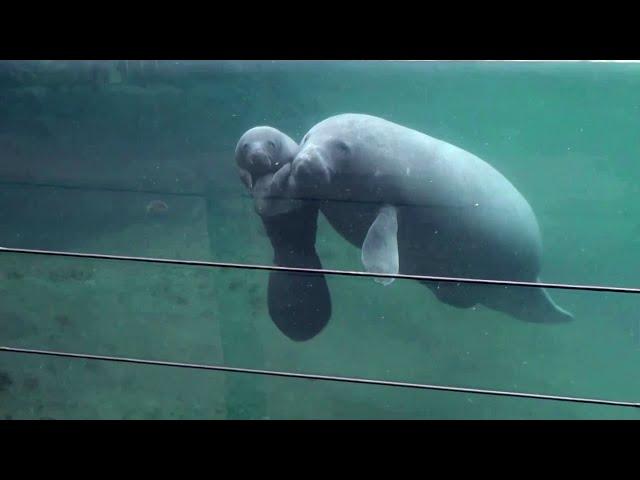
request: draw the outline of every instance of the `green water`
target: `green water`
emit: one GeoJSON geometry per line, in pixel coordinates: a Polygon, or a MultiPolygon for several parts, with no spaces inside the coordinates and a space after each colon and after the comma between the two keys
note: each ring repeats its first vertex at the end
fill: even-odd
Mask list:
{"type": "MultiPolygon", "coordinates": [[[[541,281],[637,287],[640,255],[640,191],[640,64],[596,63],[409,62],[0,62],[0,246],[267,264],[273,260],[270,243],[234,168],[233,151],[241,133],[256,125],[272,125],[299,141],[310,127],[331,115],[350,112],[376,115],[458,145],[491,163],[521,191],[536,212],[545,245],[541,281]]],[[[425,287],[400,279],[387,289],[366,278],[328,277],[334,309],[330,324],[319,336],[304,344],[290,341],[271,323],[266,306],[267,273],[35,256],[0,253],[0,345],[367,378],[640,402],[640,324],[638,295],[554,290],[553,298],[576,315],[576,321],[561,325],[527,324],[483,307],[463,311],[441,304],[425,287]]],[[[0,418],[270,418],[274,419],[421,418],[449,419],[640,418],[640,411],[632,409],[234,374],[0,353],[0,418]]],[[[348,244],[320,217],[316,246],[325,268],[361,270],[360,251],[348,244]]]]}

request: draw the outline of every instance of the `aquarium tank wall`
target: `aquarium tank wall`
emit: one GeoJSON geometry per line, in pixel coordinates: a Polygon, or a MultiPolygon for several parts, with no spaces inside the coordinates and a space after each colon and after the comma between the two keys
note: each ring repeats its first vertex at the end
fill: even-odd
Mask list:
{"type": "Polygon", "coordinates": [[[0,247],[0,308],[0,347],[451,387],[450,391],[101,360],[0,351],[0,419],[640,419],[640,409],[614,403],[640,403],[637,366],[640,361],[640,297],[637,292],[640,263],[640,64],[607,62],[353,61],[0,61],[0,247]],[[270,126],[294,140],[294,161],[283,167],[262,143],[249,142],[246,169],[251,170],[249,185],[241,178],[238,145],[244,133],[256,126],[270,126]],[[17,249],[195,261],[256,266],[311,266],[365,275],[283,271],[27,253],[17,249]],[[457,388],[608,400],[610,405],[480,393],[457,388]],[[542,291],[573,318],[555,322],[548,304],[536,314],[542,291]],[[301,340],[287,330],[318,318],[327,323],[301,340]],[[494,280],[486,284],[402,278],[402,274],[494,280]],[[499,280],[606,288],[546,288],[498,283],[499,280]],[[313,188],[303,197],[291,197],[288,184],[302,190],[302,179],[313,188]],[[300,260],[294,246],[305,243],[311,263],[300,260]],[[327,155],[334,161],[326,172],[314,169],[327,155]],[[290,167],[282,186],[273,180],[290,167]],[[273,249],[282,236],[282,258],[273,249]],[[359,114],[340,124],[341,114],[359,114]],[[273,207],[278,215],[260,216],[273,207]]]}

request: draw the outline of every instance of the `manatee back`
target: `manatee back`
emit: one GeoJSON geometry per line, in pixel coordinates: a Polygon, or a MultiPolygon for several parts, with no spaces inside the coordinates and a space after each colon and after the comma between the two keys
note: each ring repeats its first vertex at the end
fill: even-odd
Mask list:
{"type": "Polygon", "coordinates": [[[487,162],[461,148],[412,129],[373,116],[357,114],[344,114],[328,118],[310,130],[309,134],[314,140],[337,136],[349,141],[354,153],[344,165],[337,165],[341,193],[349,188],[349,198],[335,196],[322,211],[345,238],[356,240],[361,237],[364,227],[358,219],[371,217],[371,205],[396,204],[399,208],[399,226],[401,238],[401,269],[417,268],[423,270],[415,273],[451,275],[453,269],[460,275],[483,274],[504,278],[534,279],[538,274],[542,248],[539,227],[532,208],[511,182],[487,162]]]}

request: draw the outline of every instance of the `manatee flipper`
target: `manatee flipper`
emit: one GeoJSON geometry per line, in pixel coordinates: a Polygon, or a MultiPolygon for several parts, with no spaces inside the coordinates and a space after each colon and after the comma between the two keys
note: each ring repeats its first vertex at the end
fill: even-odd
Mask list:
{"type": "MultiPolygon", "coordinates": [[[[268,308],[271,319],[282,333],[294,341],[304,341],[309,340],[319,334],[327,324],[330,318],[332,309],[330,295],[325,276],[321,274],[297,273],[278,271],[273,271],[269,273],[268,292],[268,308]]],[[[314,206],[308,205],[289,212],[273,216],[261,216],[264,225],[274,250],[274,265],[283,266],[321,269],[322,265],[315,249],[318,209],[314,206]]]]}
{"type": "MultiPolygon", "coordinates": [[[[286,213],[301,207],[302,203],[300,201],[289,198],[286,194],[287,181],[290,175],[291,165],[286,164],[274,174],[267,174],[255,180],[255,184],[252,184],[251,193],[254,199],[254,207],[256,211],[260,216],[267,217],[286,213]]],[[[241,171],[241,178],[243,182],[252,182],[251,177],[241,171]]]]}
{"type": "MultiPolygon", "coordinates": [[[[366,271],[372,273],[377,273],[398,274],[399,270],[399,257],[397,235],[398,230],[397,215],[397,211],[395,207],[388,205],[384,205],[380,210],[376,218],[370,227],[362,246],[361,259],[366,271]]],[[[386,286],[392,283],[395,279],[391,278],[378,277],[373,280],[386,286]]]]}

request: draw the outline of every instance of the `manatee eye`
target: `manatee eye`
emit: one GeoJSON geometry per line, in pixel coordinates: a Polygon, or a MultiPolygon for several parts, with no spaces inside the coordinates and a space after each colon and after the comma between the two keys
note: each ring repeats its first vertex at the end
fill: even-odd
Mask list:
{"type": "Polygon", "coordinates": [[[248,150],[249,146],[249,144],[248,143],[244,143],[242,147],[242,151],[245,152],[248,150]]]}
{"type": "Polygon", "coordinates": [[[272,141],[268,141],[268,145],[270,149],[275,150],[276,146],[274,142],[272,141]]]}

